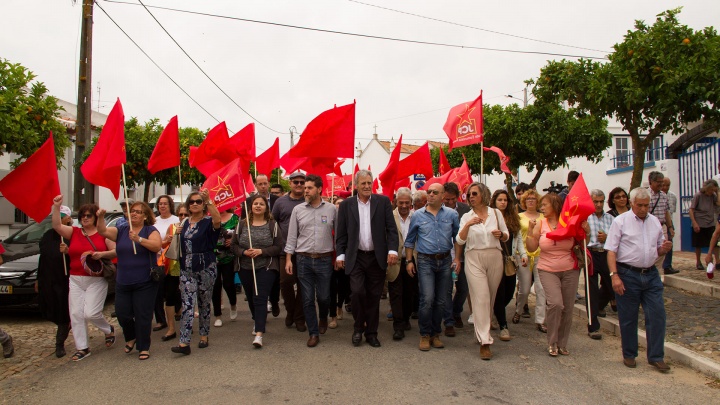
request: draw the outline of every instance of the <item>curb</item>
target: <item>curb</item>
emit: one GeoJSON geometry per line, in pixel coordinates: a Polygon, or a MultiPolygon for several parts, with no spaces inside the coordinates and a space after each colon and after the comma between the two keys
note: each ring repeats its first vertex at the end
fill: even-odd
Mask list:
{"type": "Polygon", "coordinates": [[[717,283],[704,282],[677,276],[675,275],[665,275],[663,281],[664,285],[675,288],[680,289],[697,294],[710,297],[720,297],[720,285],[716,284],[717,283]]]}
{"type": "MultiPolygon", "coordinates": [[[[677,363],[682,364],[702,373],[715,378],[720,378],[720,364],[711,359],[684,347],[674,343],[665,341],[664,345],[665,359],[671,359],[677,363]]],[[[613,318],[598,318],[603,330],[609,332],[618,337],[620,336],[619,322],[613,318]]],[[[574,315],[586,321],[587,319],[587,313],[584,304],[574,304],[574,315]]],[[[640,347],[646,347],[646,334],[644,330],[638,328],[638,341],[640,347]]]]}

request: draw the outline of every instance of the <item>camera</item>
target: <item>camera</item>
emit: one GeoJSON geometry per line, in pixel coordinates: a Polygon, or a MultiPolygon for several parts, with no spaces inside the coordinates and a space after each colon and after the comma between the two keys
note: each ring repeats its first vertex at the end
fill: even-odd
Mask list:
{"type": "Polygon", "coordinates": [[[553,181],[550,181],[550,187],[543,189],[544,192],[551,193],[559,194],[564,188],[565,190],[565,186],[561,184],[557,184],[553,181]]]}

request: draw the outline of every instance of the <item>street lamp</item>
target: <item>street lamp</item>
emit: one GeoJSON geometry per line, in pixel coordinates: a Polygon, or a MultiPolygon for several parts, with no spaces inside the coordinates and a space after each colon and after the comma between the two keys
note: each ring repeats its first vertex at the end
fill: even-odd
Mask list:
{"type": "Polygon", "coordinates": [[[519,98],[509,94],[505,96],[505,97],[519,100],[523,102],[523,108],[526,108],[527,106],[527,89],[524,89],[524,99],[519,98]]]}

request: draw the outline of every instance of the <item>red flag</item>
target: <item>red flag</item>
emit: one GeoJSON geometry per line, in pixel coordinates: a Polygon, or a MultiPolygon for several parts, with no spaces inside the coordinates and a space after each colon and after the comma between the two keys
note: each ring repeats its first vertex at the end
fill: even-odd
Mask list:
{"type": "Polygon", "coordinates": [[[369,163],[367,170],[370,171],[371,171],[371,166],[369,163]]]}
{"type": "Polygon", "coordinates": [[[243,170],[240,157],[236,159],[209,176],[202,187],[209,189],[209,196],[215,203],[219,211],[223,211],[233,207],[245,201],[246,194],[254,189],[252,178],[243,170]]]}
{"type": "Polygon", "coordinates": [[[254,123],[250,123],[245,127],[229,138],[229,146],[236,155],[247,162],[256,160],[256,154],[255,131],[254,123]]]}
{"type": "Polygon", "coordinates": [[[402,178],[396,182],[396,183],[394,187],[393,193],[396,191],[400,188],[404,187],[408,187],[409,188],[411,184],[411,181],[409,177],[405,178],[402,178]]]}
{"type": "Polygon", "coordinates": [[[445,154],[444,155],[443,147],[439,148],[439,171],[440,175],[444,174],[451,169],[450,165],[445,154]]]}
{"type": "Polygon", "coordinates": [[[449,139],[449,146],[448,151],[458,147],[479,143],[483,141],[483,119],[482,90],[479,97],[473,101],[460,104],[452,108],[449,113],[445,124],[443,128],[449,139]]]}
{"type": "Polygon", "coordinates": [[[382,193],[391,199],[392,202],[394,191],[394,187],[397,181],[397,175],[400,163],[400,153],[402,145],[402,134],[394,149],[391,153],[388,165],[382,173],[380,173],[378,177],[380,186],[382,187],[382,193]]]}
{"type": "Polygon", "coordinates": [[[511,170],[508,168],[507,164],[510,160],[499,147],[493,146],[489,147],[483,147],[483,150],[495,152],[498,156],[500,160],[500,165],[501,171],[502,171],[508,174],[511,174],[511,170]]]}
{"type": "Polygon", "coordinates": [[[193,164],[194,161],[197,154],[198,147],[190,146],[188,160],[191,167],[194,167],[204,175],[207,177],[213,173],[221,169],[225,164],[216,159],[212,159],[203,163],[197,165],[193,164]]]}
{"type": "Polygon", "coordinates": [[[290,156],[296,158],[303,157],[326,158],[352,158],[354,154],[355,124],[355,102],[351,104],[333,108],[322,113],[310,122],[303,132],[297,145],[289,151],[290,156]]]}
{"type": "Polygon", "coordinates": [[[290,155],[290,151],[289,151],[279,159],[279,163],[286,171],[291,173],[299,170],[303,170],[309,174],[314,174],[322,176],[331,173],[335,173],[335,167],[338,162],[334,159],[330,158],[309,158],[307,157],[295,158],[290,155]]]}
{"type": "Polygon", "coordinates": [[[378,187],[379,189],[378,178],[375,178],[373,182],[372,188],[372,192],[373,194],[377,193],[378,187]]]}
{"type": "Polygon", "coordinates": [[[87,181],[95,185],[108,188],[113,194],[116,200],[119,198],[120,189],[121,167],[126,161],[126,157],[124,133],[124,114],[119,98],[118,98],[108,117],[95,146],[91,153],[82,165],[80,169],[83,175],[87,181]]]}
{"type": "Polygon", "coordinates": [[[157,173],[158,171],[178,166],[180,165],[180,153],[179,132],[177,116],[173,116],[162,132],[148,162],[148,171],[153,174],[157,173]]]}
{"type": "Polygon", "coordinates": [[[403,159],[399,162],[398,171],[396,178],[399,179],[415,174],[423,174],[426,179],[433,177],[434,172],[432,165],[432,160],[430,154],[429,145],[427,142],[410,155],[403,159]]]}
{"type": "Polygon", "coordinates": [[[0,191],[6,199],[16,207],[25,213],[36,222],[41,222],[51,211],[53,198],[60,194],[60,190],[53,137],[51,132],[48,138],[39,149],[0,181],[0,191]]]}
{"type": "Polygon", "coordinates": [[[255,161],[257,172],[260,174],[270,175],[273,169],[278,167],[280,159],[279,150],[279,138],[276,139],[272,146],[264,152],[258,156],[255,161]]]}
{"type": "Polygon", "coordinates": [[[347,186],[346,179],[347,176],[335,176],[331,174],[325,176],[323,191],[324,196],[330,197],[340,191],[345,191],[347,186]]]}
{"type": "Polygon", "coordinates": [[[427,190],[430,185],[437,183],[444,184],[450,182],[456,183],[460,191],[460,197],[463,202],[465,199],[465,192],[467,191],[467,187],[472,183],[472,178],[466,161],[463,155],[463,163],[459,168],[451,169],[442,176],[429,179],[421,189],[422,190],[427,190]]]}
{"type": "Polygon", "coordinates": [[[359,170],[359,165],[360,164],[356,163],[352,176],[354,177],[354,176],[360,169],[359,170]]]}
{"type": "Polygon", "coordinates": [[[595,208],[581,173],[577,180],[565,199],[561,213],[558,216],[558,225],[556,229],[546,234],[549,239],[558,240],[573,237],[580,240],[585,238],[585,233],[580,225],[584,221],[595,212],[595,208]]]}
{"type": "Polygon", "coordinates": [[[222,122],[208,132],[205,138],[196,151],[194,159],[189,162],[192,168],[214,159],[218,160],[224,164],[228,164],[237,157],[231,146],[229,146],[229,136],[225,122],[222,122]]]}
{"type": "Polygon", "coordinates": [[[338,160],[334,165],[333,169],[333,173],[337,175],[338,176],[342,177],[343,175],[341,167],[345,162],[345,159],[341,159],[343,160],[338,160]]]}

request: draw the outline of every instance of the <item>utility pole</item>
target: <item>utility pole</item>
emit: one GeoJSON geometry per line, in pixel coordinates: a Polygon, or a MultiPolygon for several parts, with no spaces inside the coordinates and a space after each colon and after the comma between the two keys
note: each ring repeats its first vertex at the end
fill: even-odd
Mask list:
{"type": "MultiPolygon", "coordinates": [[[[91,100],[92,90],[91,86],[92,58],[92,46],[93,0],[83,0],[79,70],[79,76],[77,108],[75,160],[81,159],[87,146],[91,145],[91,100]]],[[[73,197],[73,208],[77,210],[83,204],[94,202],[94,186],[87,181],[81,173],[78,165],[76,163],[75,172],[73,197]]]]}

